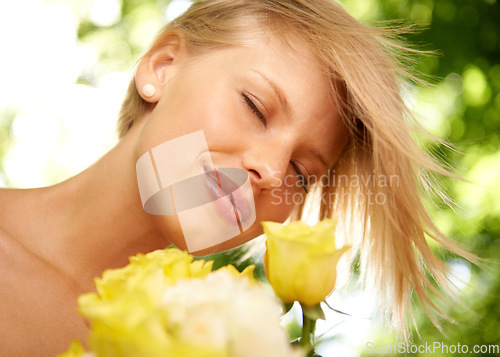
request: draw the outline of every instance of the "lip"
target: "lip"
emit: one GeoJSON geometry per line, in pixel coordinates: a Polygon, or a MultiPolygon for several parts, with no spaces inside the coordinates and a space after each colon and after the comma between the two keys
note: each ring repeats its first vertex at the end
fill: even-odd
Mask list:
{"type": "MultiPolygon", "coordinates": [[[[224,170],[239,170],[237,169],[225,169],[215,168],[215,170],[211,170],[205,166],[203,166],[205,174],[205,181],[209,189],[209,193],[220,215],[229,223],[234,224],[236,218],[241,232],[243,231],[241,227],[242,223],[249,219],[252,215],[251,204],[241,191],[237,189],[243,185],[239,185],[226,174],[224,174],[224,170]],[[221,200],[220,198],[228,196],[228,200],[221,200]]],[[[248,174],[246,173],[248,180],[248,174]]]]}

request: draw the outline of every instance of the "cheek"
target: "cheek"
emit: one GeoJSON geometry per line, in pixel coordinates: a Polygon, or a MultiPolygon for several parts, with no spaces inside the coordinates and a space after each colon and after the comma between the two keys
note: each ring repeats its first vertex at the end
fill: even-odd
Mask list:
{"type": "Polygon", "coordinates": [[[209,86],[204,83],[197,83],[190,86],[188,82],[181,85],[169,87],[155,107],[144,126],[141,136],[142,141],[141,146],[148,149],[169,140],[197,131],[203,130],[210,147],[210,141],[216,143],[233,137],[235,132],[239,130],[238,109],[237,96],[227,88],[223,80],[209,86]]]}

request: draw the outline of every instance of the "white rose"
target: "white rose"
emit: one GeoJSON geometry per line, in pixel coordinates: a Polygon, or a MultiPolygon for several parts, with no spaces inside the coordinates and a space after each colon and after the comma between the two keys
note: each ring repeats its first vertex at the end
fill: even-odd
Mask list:
{"type": "Polygon", "coordinates": [[[286,331],[280,326],[280,315],[281,307],[277,299],[270,295],[260,284],[251,284],[245,277],[236,277],[225,271],[217,271],[202,279],[193,279],[183,280],[172,286],[168,287],[163,297],[163,304],[169,313],[169,323],[171,328],[178,331],[177,337],[194,345],[224,348],[230,357],[280,357],[301,356],[300,352],[291,348],[286,331]]]}

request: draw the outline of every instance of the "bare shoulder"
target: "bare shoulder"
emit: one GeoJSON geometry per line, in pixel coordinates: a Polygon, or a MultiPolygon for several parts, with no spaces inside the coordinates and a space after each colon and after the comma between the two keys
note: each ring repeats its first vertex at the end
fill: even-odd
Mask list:
{"type": "Polygon", "coordinates": [[[18,242],[13,236],[0,227],[0,337],[0,350],[8,356],[44,356],[55,355],[64,351],[72,339],[84,337],[88,331],[83,319],[77,313],[77,302],[78,290],[49,264],[39,259],[18,242]]]}

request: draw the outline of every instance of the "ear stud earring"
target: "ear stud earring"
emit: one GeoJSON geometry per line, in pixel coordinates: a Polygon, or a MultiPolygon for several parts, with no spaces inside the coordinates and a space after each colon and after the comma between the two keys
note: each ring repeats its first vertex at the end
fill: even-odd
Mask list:
{"type": "Polygon", "coordinates": [[[149,98],[154,96],[156,92],[156,91],[155,87],[151,84],[145,84],[142,89],[143,94],[144,96],[149,98]]]}

